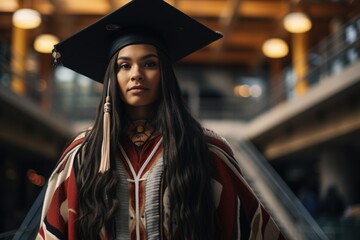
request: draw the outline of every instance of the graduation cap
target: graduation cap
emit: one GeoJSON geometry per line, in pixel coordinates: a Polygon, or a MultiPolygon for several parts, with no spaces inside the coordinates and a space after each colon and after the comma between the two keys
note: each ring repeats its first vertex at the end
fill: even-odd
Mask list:
{"type": "Polygon", "coordinates": [[[102,18],[93,24],[54,46],[53,56],[61,61],[63,65],[98,82],[103,82],[104,75],[111,56],[115,54],[120,48],[130,44],[143,43],[152,44],[165,52],[170,58],[173,63],[216,40],[222,37],[221,34],[210,29],[195,20],[162,0],[133,0],[122,7],[102,18]]]}

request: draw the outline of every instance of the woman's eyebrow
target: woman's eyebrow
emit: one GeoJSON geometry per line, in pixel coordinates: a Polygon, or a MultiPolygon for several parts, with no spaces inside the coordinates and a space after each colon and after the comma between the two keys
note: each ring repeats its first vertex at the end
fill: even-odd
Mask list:
{"type": "Polygon", "coordinates": [[[129,57],[124,56],[120,56],[116,59],[119,60],[124,60],[128,61],[132,59],[129,57]]]}
{"type": "Polygon", "coordinates": [[[158,55],[154,54],[155,53],[151,53],[149,54],[148,54],[142,57],[141,59],[145,60],[144,59],[152,58],[153,57],[158,58],[158,55]]]}
{"type": "MultiPolygon", "coordinates": [[[[157,58],[158,58],[158,55],[157,55],[153,53],[149,53],[151,54],[147,54],[141,57],[141,60],[143,60],[154,57],[157,58]]],[[[120,56],[116,59],[119,61],[120,60],[130,61],[131,59],[130,57],[124,56],[120,56]]]]}

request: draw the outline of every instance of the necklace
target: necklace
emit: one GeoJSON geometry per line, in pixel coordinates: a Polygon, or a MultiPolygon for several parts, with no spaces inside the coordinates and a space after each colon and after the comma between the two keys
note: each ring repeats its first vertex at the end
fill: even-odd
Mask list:
{"type": "Polygon", "coordinates": [[[145,142],[149,139],[154,131],[154,127],[148,122],[145,120],[138,120],[131,122],[131,123],[128,130],[128,134],[133,143],[138,147],[142,147],[145,142]]]}

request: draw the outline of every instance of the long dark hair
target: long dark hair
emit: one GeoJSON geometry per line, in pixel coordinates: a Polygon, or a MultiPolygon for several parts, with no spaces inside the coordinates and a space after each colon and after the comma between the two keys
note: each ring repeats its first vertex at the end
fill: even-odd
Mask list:
{"type": "MultiPolygon", "coordinates": [[[[153,121],[157,129],[163,136],[164,158],[165,163],[164,176],[164,185],[169,188],[171,213],[169,230],[171,234],[173,228],[172,223],[176,218],[177,229],[180,239],[214,239],[215,215],[215,207],[212,200],[211,177],[211,161],[204,134],[201,126],[186,109],[177,80],[170,61],[164,53],[158,51],[160,61],[161,81],[161,88],[156,117],[153,121]]],[[[82,154],[82,163],[79,170],[77,180],[79,192],[79,214],[77,231],[79,239],[97,239],[102,226],[105,226],[110,236],[114,236],[114,215],[117,209],[118,203],[116,192],[117,179],[114,168],[103,174],[98,173],[100,158],[102,137],[103,109],[107,89],[104,87],[103,96],[100,102],[94,126],[90,131],[85,140],[81,150],[82,154]]],[[[105,78],[104,85],[106,87],[110,78],[110,93],[113,108],[111,114],[111,143],[110,163],[113,167],[117,143],[121,134],[125,134],[126,122],[126,116],[124,103],[120,98],[120,93],[116,78],[117,71],[116,54],[110,61],[105,78]]]]}

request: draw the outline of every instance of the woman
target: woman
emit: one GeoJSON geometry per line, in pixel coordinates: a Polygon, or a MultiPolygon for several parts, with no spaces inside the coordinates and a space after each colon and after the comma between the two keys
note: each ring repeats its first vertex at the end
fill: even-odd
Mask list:
{"type": "MultiPolygon", "coordinates": [[[[111,56],[103,79],[104,87],[103,94],[94,126],[80,135],[67,147],[50,179],[44,203],[38,239],[221,239],[247,239],[258,238],[279,239],[283,238],[276,225],[254,195],[242,177],[240,170],[226,141],[211,131],[203,129],[197,121],[190,115],[181,99],[181,93],[171,64],[180,58],[218,38],[218,34],[202,26],[198,32],[198,23],[164,2],[159,0],[149,1],[135,0],[116,12],[117,19],[133,11],[143,18],[144,24],[138,23],[135,27],[127,22],[126,27],[113,24],[113,14],[106,17],[86,30],[56,46],[55,56],[65,64],[81,73],[94,78],[104,75],[88,66],[93,62],[88,62],[85,68],[78,67],[79,63],[70,64],[73,57],[66,57],[68,45],[71,53],[76,56],[73,51],[82,51],[73,45],[79,42],[100,25],[106,25],[110,31],[116,31],[111,37],[110,48],[103,51],[109,51],[111,56]],[[177,28],[170,35],[178,34],[179,38],[169,38],[191,43],[178,51],[172,51],[171,42],[159,25],[164,24],[156,20],[160,10],[163,18],[176,16],[177,20],[185,22],[185,31],[193,31],[196,35],[190,36],[177,28]],[[146,25],[150,18],[153,22],[153,26],[146,25]],[[154,15],[146,16],[150,11],[154,15]]],[[[82,61],[90,60],[82,55],[82,61]]],[[[179,44],[175,41],[174,49],[179,44]]]]}

